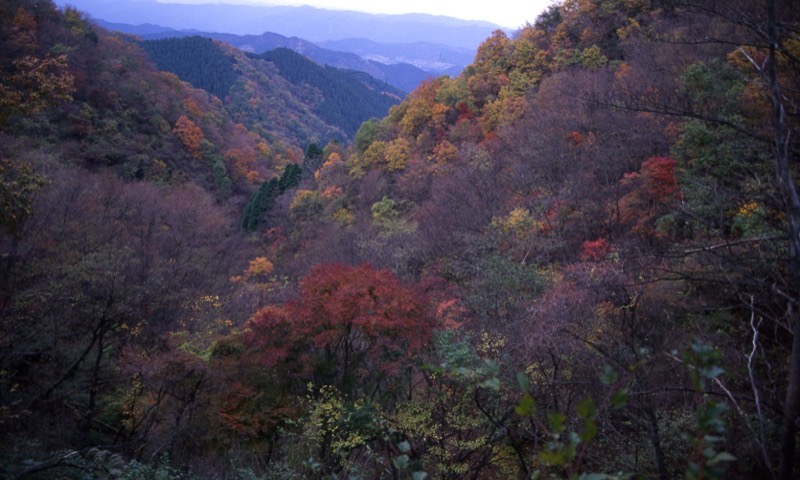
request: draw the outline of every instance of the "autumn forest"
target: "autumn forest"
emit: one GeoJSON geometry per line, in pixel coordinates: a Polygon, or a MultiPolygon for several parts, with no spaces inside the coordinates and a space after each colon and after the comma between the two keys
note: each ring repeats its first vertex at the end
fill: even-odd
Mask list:
{"type": "Polygon", "coordinates": [[[319,65],[287,49],[252,55],[215,40],[192,37],[153,41],[106,31],[74,8],[58,8],[49,0],[3,0],[0,4],[0,477],[11,479],[283,480],[298,479],[793,479],[800,475],[800,106],[800,4],[791,0],[563,0],[513,34],[498,30],[478,47],[473,62],[459,76],[429,79],[408,94],[360,75],[319,65]]]}

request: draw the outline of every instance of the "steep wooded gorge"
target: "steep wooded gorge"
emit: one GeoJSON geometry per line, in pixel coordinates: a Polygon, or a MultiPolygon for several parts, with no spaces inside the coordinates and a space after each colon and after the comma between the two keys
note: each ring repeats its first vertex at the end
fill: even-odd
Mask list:
{"type": "Polygon", "coordinates": [[[325,67],[287,49],[251,55],[221,41],[198,37],[149,40],[106,31],[72,8],[59,9],[49,0],[4,0],[0,10],[0,477],[12,479],[482,479],[795,478],[800,467],[797,445],[800,403],[800,197],[797,192],[800,88],[800,6],[790,0],[567,0],[553,5],[534,22],[511,35],[498,30],[483,42],[463,74],[430,79],[407,95],[360,73],[325,67]]]}

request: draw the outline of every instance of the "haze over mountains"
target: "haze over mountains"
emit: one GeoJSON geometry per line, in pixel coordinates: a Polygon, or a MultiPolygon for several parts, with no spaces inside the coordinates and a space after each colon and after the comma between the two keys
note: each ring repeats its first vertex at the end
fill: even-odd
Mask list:
{"type": "Polygon", "coordinates": [[[475,51],[419,42],[412,44],[382,44],[365,39],[350,39],[323,43],[332,47],[323,48],[309,41],[296,37],[287,37],[276,33],[266,32],[260,35],[239,35],[227,33],[214,33],[191,30],[177,30],[150,24],[132,25],[95,20],[97,24],[107,29],[136,35],[145,40],[155,40],[199,35],[228,43],[246,52],[258,54],[279,48],[288,48],[311,59],[319,64],[366,73],[378,82],[385,82],[409,93],[425,79],[441,75],[457,76],[474,56],[475,51]]]}
{"type": "Polygon", "coordinates": [[[118,0],[71,0],[55,2],[60,5],[71,5],[88,14],[104,27],[138,35],[146,39],[154,39],[197,34],[220,40],[252,53],[261,53],[276,48],[290,48],[322,64],[366,72],[380,81],[385,81],[409,92],[426,78],[442,75],[457,76],[467,64],[471,63],[478,45],[500,26],[486,22],[466,21],[448,17],[419,14],[395,15],[373,15],[359,12],[326,10],[305,6],[301,7],[216,4],[191,5],[162,3],[151,0],[122,1],[118,0]]]}

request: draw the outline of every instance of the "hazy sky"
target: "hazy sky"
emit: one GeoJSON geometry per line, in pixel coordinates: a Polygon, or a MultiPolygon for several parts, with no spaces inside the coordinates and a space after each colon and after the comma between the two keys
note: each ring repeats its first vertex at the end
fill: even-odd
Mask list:
{"type": "Polygon", "coordinates": [[[483,0],[479,1],[469,0],[352,0],[158,0],[165,3],[255,3],[277,5],[309,5],[321,8],[392,14],[409,13],[427,13],[435,15],[443,15],[470,20],[485,20],[513,30],[522,26],[527,22],[533,23],[537,16],[555,0],[483,0]]]}

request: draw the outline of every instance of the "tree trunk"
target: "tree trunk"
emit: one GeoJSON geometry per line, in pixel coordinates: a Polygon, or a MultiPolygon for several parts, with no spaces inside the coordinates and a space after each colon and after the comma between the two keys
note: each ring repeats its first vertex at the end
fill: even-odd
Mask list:
{"type": "Polygon", "coordinates": [[[655,411],[652,405],[648,405],[643,408],[646,417],[647,425],[654,454],[654,460],[659,480],[667,480],[669,477],[665,462],[663,450],[661,444],[657,418],[655,411]]]}
{"type": "Polygon", "coordinates": [[[796,446],[796,438],[798,430],[798,417],[800,417],[800,315],[795,314],[792,323],[792,329],[793,337],[790,366],[789,383],[787,390],[782,431],[779,474],[781,480],[794,480],[794,469],[796,446]]]}
{"type": "MultiPolygon", "coordinates": [[[[790,167],[789,159],[788,138],[783,101],[777,76],[777,59],[776,51],[779,40],[777,28],[776,0],[768,0],[769,71],[768,76],[773,106],[774,150],[776,165],[776,175],[785,204],[785,209],[789,224],[789,267],[793,284],[793,291],[797,292],[800,287],[800,200],[790,167]]],[[[795,460],[796,440],[798,429],[797,421],[800,414],[800,315],[793,314],[791,322],[792,341],[789,374],[781,433],[781,445],[779,475],[780,480],[792,480],[795,460]]]]}

